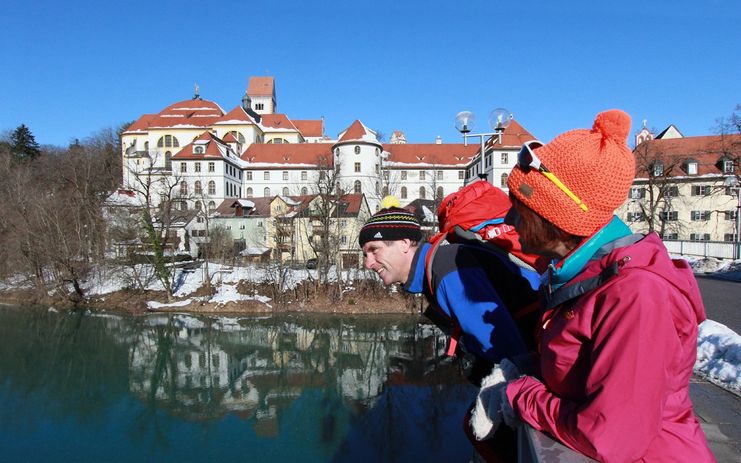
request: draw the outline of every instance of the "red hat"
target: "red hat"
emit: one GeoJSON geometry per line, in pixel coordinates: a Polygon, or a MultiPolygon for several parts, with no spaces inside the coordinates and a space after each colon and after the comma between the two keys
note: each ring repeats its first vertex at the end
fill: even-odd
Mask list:
{"type": "Polygon", "coordinates": [[[538,214],[562,230],[577,236],[589,236],[610,221],[615,211],[626,199],[635,175],[635,158],[626,143],[632,119],[622,110],[608,110],[597,115],[592,130],[578,129],[563,133],[547,144],[534,150],[535,154],[546,168],[587,206],[586,212],[552,181],[536,169],[523,170],[518,166],[513,169],[508,180],[509,192],[538,214]]]}

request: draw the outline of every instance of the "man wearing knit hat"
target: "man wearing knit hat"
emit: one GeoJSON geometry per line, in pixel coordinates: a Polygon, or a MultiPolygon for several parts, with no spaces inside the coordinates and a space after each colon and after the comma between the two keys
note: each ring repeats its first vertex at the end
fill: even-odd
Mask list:
{"type": "Polygon", "coordinates": [[[376,272],[386,286],[401,282],[405,291],[415,294],[423,293],[431,305],[440,310],[443,315],[459,324],[465,349],[490,365],[505,357],[526,353],[529,344],[523,338],[533,338],[530,333],[521,333],[509,312],[507,307],[524,307],[538,299],[534,289],[539,284],[536,272],[519,267],[498,254],[482,251],[482,247],[463,244],[450,244],[438,247],[431,264],[431,279],[426,279],[426,257],[431,248],[429,243],[420,243],[422,236],[419,222],[412,213],[400,207],[396,198],[388,197],[384,199],[383,208],[371,217],[360,231],[359,243],[363,250],[365,267],[376,272]]]}
{"type": "Polygon", "coordinates": [[[625,201],[635,173],[635,162],[626,142],[630,127],[630,116],[616,109],[598,114],[591,129],[576,129],[560,135],[547,144],[531,143],[524,145],[508,181],[513,206],[506,219],[517,228],[523,248],[552,259],[543,290],[545,298],[539,339],[540,353],[540,376],[508,374],[498,367],[484,381],[472,422],[477,437],[484,440],[503,421],[511,425],[521,420],[559,439],[567,446],[599,461],[682,461],[703,462],[714,461],[689,399],[689,382],[696,357],[697,325],[705,319],[705,312],[696,281],[686,261],[671,259],[657,234],[634,234],[613,212],[625,201]]]}

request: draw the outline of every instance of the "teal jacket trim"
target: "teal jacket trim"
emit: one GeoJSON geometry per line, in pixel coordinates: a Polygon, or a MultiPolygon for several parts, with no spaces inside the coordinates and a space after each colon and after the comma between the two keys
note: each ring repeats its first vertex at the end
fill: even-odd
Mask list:
{"type": "Polygon", "coordinates": [[[612,220],[569,254],[566,258],[561,261],[554,260],[549,266],[549,280],[552,292],[565,284],[578,275],[587,263],[597,252],[602,247],[606,244],[632,234],[628,226],[615,215],[612,220]]]}

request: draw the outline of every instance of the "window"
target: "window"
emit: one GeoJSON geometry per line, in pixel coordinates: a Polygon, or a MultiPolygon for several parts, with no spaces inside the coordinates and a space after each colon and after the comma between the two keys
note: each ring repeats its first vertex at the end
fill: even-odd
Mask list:
{"type": "Polygon", "coordinates": [[[245,173],[245,177],[246,181],[252,181],[253,173],[252,171],[248,171],[246,172],[245,173]]]}
{"type": "Polygon", "coordinates": [[[199,162],[195,162],[194,165],[194,171],[197,172],[201,172],[201,163],[199,162]]]}
{"type": "Polygon", "coordinates": [[[264,172],[264,179],[265,181],[269,181],[270,179],[270,173],[271,172],[268,171],[264,172]]]}
{"type": "Polygon", "coordinates": [[[407,171],[401,171],[400,174],[400,178],[402,181],[406,181],[407,179],[407,171]]]}
{"type": "Polygon", "coordinates": [[[637,222],[645,220],[645,217],[643,212],[639,211],[640,212],[628,212],[627,217],[627,221],[630,222],[637,222]]]}
{"type": "MultiPolygon", "coordinates": [[[[216,205],[214,201],[209,201],[208,206],[208,211],[211,212],[216,208],[216,205]]],[[[205,229],[204,232],[205,234],[205,229]]]]}
{"type": "Polygon", "coordinates": [[[358,173],[361,172],[361,163],[359,162],[355,162],[354,165],[354,172],[358,173]]]}
{"type": "Polygon", "coordinates": [[[736,220],[737,212],[736,210],[732,210],[728,211],[724,211],[725,220],[730,221],[734,221],[736,220]]]}
{"type": "Polygon", "coordinates": [[[245,143],[245,138],[240,132],[236,131],[231,131],[227,133],[229,133],[233,135],[241,145],[245,143]]]}
{"type": "Polygon", "coordinates": [[[185,162],[181,162],[180,165],[180,172],[183,173],[187,172],[187,164],[185,162]]]}
{"type": "Polygon", "coordinates": [[[282,173],[282,177],[283,181],[288,181],[288,173],[287,171],[283,171],[282,173]]]}
{"type": "Polygon", "coordinates": [[[346,228],[347,226],[347,220],[345,219],[341,219],[340,222],[340,227],[342,228],[346,228]]]}
{"type": "Polygon", "coordinates": [[[347,237],[346,235],[342,235],[341,238],[341,243],[342,245],[346,245],[347,243],[347,237]]]}
{"type": "Polygon", "coordinates": [[[355,146],[354,149],[354,153],[356,154],[360,154],[360,146],[355,146]]]}
{"type": "Polygon", "coordinates": [[[382,195],[385,197],[389,195],[389,190],[388,186],[384,186],[382,189],[382,195]]]}
{"type": "Polygon", "coordinates": [[[308,191],[306,187],[302,187],[301,190],[301,195],[305,195],[304,196],[308,194],[308,191]]]}
{"type": "Polygon", "coordinates": [[[195,205],[194,206],[196,211],[200,211],[202,207],[202,205],[201,201],[195,201],[195,205]]]}
{"type": "Polygon", "coordinates": [[[438,170],[437,173],[437,180],[443,180],[443,175],[444,175],[442,170],[438,170]]]}
{"type": "Polygon", "coordinates": [[[727,233],[725,234],[724,235],[724,241],[729,242],[733,242],[737,241],[735,233],[727,233]]]}
{"type": "Polygon", "coordinates": [[[195,181],[194,187],[194,191],[196,195],[201,195],[202,193],[202,186],[200,181],[195,181]]]}
{"type": "Polygon", "coordinates": [[[690,235],[690,241],[709,241],[710,239],[710,234],[704,233],[693,233],[691,234],[690,235]]]}
{"type": "Polygon", "coordinates": [[[694,221],[706,221],[710,219],[710,211],[691,211],[691,220],[694,221]]]}
{"type": "Polygon", "coordinates": [[[389,171],[387,170],[386,169],[383,173],[383,179],[387,181],[389,180],[389,171]]]}
{"type": "Polygon", "coordinates": [[[380,186],[378,182],[376,182],[375,185],[375,194],[378,195],[380,194],[380,186]]]}
{"type": "Polygon", "coordinates": [[[694,185],[693,187],[692,185],[691,195],[694,196],[706,196],[710,194],[711,192],[712,187],[708,185],[694,185]]]}
{"type": "Polygon", "coordinates": [[[401,194],[400,192],[401,199],[407,199],[407,187],[402,187],[401,190],[401,194]]]}
{"type": "Polygon", "coordinates": [[[159,138],[158,142],[157,143],[157,147],[179,147],[179,143],[176,137],[170,135],[166,135],[164,136],[159,138]]]}
{"type": "Polygon", "coordinates": [[[285,196],[289,196],[289,191],[288,187],[283,187],[282,191],[282,195],[285,196]]]}
{"type": "Polygon", "coordinates": [[[419,198],[421,199],[425,199],[426,197],[426,193],[425,188],[423,185],[419,190],[419,198]]]}
{"type": "Polygon", "coordinates": [[[180,184],[180,193],[182,196],[186,196],[188,193],[188,187],[186,182],[185,181],[181,181],[180,184]]]}
{"type": "Polygon", "coordinates": [[[170,171],[172,170],[172,163],[171,158],[172,156],[170,151],[167,151],[165,154],[165,170],[170,171]]]}
{"type": "Polygon", "coordinates": [[[659,213],[659,219],[662,221],[677,221],[678,219],[678,211],[665,211],[659,213]]]}
{"type": "Polygon", "coordinates": [[[375,164],[375,172],[376,174],[380,174],[380,166],[377,164],[375,164]]]}
{"type": "Polygon", "coordinates": [[[500,182],[501,188],[507,188],[508,174],[506,173],[502,173],[501,176],[500,182]]]}
{"type": "Polygon", "coordinates": [[[653,164],[653,175],[656,176],[662,176],[664,173],[664,165],[662,161],[658,161],[653,164]]]}
{"type": "MultiPolygon", "coordinates": [[[[674,185],[670,185],[672,186],[665,186],[664,189],[664,193],[665,197],[676,197],[679,195],[679,191],[678,186],[674,185]]],[[[645,197],[645,193],[644,191],[644,195],[645,197]]]]}
{"type": "Polygon", "coordinates": [[[645,198],[645,192],[646,192],[645,188],[641,187],[631,187],[629,195],[630,200],[631,199],[641,199],[645,198]]]}
{"type": "Polygon", "coordinates": [[[301,174],[301,180],[303,181],[307,181],[308,177],[307,171],[302,171],[301,174]]]}
{"type": "Polygon", "coordinates": [[[252,197],[253,195],[253,191],[252,187],[248,187],[246,190],[246,197],[252,197]]]}
{"type": "Polygon", "coordinates": [[[722,164],[722,167],[723,173],[730,174],[734,172],[734,161],[732,160],[724,160],[722,164]]]}
{"type": "Polygon", "coordinates": [[[198,145],[194,147],[194,154],[204,154],[204,148],[202,145],[198,145]]]}
{"type": "Polygon", "coordinates": [[[425,180],[425,171],[419,171],[419,180],[425,180]]]}
{"type": "Polygon", "coordinates": [[[211,180],[208,184],[208,194],[211,195],[215,195],[216,193],[216,185],[215,181],[211,180]]]}
{"type": "Polygon", "coordinates": [[[326,179],[326,175],[327,175],[326,171],[323,170],[319,172],[319,177],[320,181],[324,181],[326,179]]]}
{"type": "Polygon", "coordinates": [[[486,167],[490,167],[491,165],[491,154],[487,154],[485,157],[485,165],[486,167]]]}
{"type": "Polygon", "coordinates": [[[255,110],[263,110],[264,108],[264,104],[262,103],[256,103],[255,106],[255,110]]]}
{"type": "Polygon", "coordinates": [[[215,162],[208,162],[208,172],[215,172],[215,162]]]}
{"type": "Polygon", "coordinates": [[[460,180],[464,180],[465,178],[465,172],[464,170],[460,170],[459,172],[458,170],[458,179],[460,180]]]}
{"type": "Polygon", "coordinates": [[[339,156],[339,148],[335,148],[334,150],[334,154],[335,156],[339,156]]]}
{"type": "Polygon", "coordinates": [[[677,240],[678,238],[678,234],[675,232],[666,232],[661,234],[661,238],[665,240],[677,240]]]}
{"type": "Polygon", "coordinates": [[[688,161],[686,165],[687,173],[689,175],[697,175],[698,171],[698,163],[695,161],[688,161]]]}
{"type": "Polygon", "coordinates": [[[264,197],[270,197],[270,188],[268,187],[267,186],[264,190],[264,197]]]}
{"type": "Polygon", "coordinates": [[[437,188],[436,193],[436,199],[438,200],[442,200],[444,197],[444,190],[442,186],[441,186],[437,188]]]}
{"type": "Polygon", "coordinates": [[[362,183],[358,180],[357,179],[354,183],[354,193],[358,194],[362,193],[361,184],[362,183]]]}
{"type": "Polygon", "coordinates": [[[502,165],[507,165],[508,163],[508,153],[504,152],[505,153],[501,153],[501,161],[502,165]]]}

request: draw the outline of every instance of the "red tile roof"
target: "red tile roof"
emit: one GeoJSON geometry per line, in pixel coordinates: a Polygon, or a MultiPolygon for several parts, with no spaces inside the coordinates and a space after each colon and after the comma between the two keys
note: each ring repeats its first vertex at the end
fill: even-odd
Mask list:
{"type": "Polygon", "coordinates": [[[323,124],[323,120],[294,120],[292,121],[294,125],[301,133],[305,137],[321,137],[324,135],[323,124]]]}
{"type": "Polygon", "coordinates": [[[492,148],[496,149],[511,148],[520,148],[525,142],[536,139],[535,137],[519,124],[516,120],[512,119],[509,125],[505,128],[501,138],[501,142],[497,142],[492,145],[493,137],[488,140],[486,144],[486,149],[492,148]]]}
{"type": "Polygon", "coordinates": [[[341,135],[338,141],[340,142],[354,140],[361,140],[366,135],[371,135],[366,129],[366,128],[359,120],[355,120],[341,135]]]}
{"type": "Polygon", "coordinates": [[[210,159],[223,159],[224,157],[220,148],[219,150],[220,145],[223,150],[228,149],[228,146],[221,140],[210,132],[207,131],[198,136],[195,140],[184,147],[171,158],[174,160],[187,160],[210,159]],[[206,151],[202,154],[196,154],[194,151],[195,146],[204,146],[206,151]],[[197,141],[207,141],[207,144],[198,144],[197,141]]]}
{"type": "Polygon", "coordinates": [[[222,138],[222,141],[226,143],[238,143],[238,141],[236,138],[233,133],[229,132],[222,138]]]}
{"type": "Polygon", "coordinates": [[[266,127],[275,128],[285,129],[290,130],[294,130],[298,131],[295,125],[288,119],[286,115],[282,114],[265,114],[261,116],[261,124],[266,127]]]}
{"type": "Polygon", "coordinates": [[[464,144],[384,144],[383,149],[390,153],[388,161],[392,162],[416,164],[425,163],[423,164],[454,165],[467,165],[470,161],[472,157],[476,155],[479,149],[479,144],[470,144],[464,147],[464,144]]]}
{"type": "Polygon", "coordinates": [[[180,126],[208,127],[218,120],[224,115],[223,111],[218,104],[210,101],[198,98],[178,102],[169,106],[155,115],[144,115],[127,129],[126,132],[145,131],[154,128],[168,128],[180,126]]]}
{"type": "Polygon", "coordinates": [[[274,77],[251,77],[249,81],[247,92],[248,96],[273,96],[275,87],[274,84],[274,77]]]}
{"type": "Polygon", "coordinates": [[[647,168],[657,160],[664,161],[666,175],[673,177],[689,175],[682,167],[687,160],[693,160],[698,162],[698,175],[717,174],[722,174],[722,166],[720,162],[723,157],[736,161],[741,157],[741,135],[720,135],[716,136],[705,136],[668,139],[653,139],[638,145],[633,152],[636,158],[636,178],[647,178],[647,168]]]}
{"type": "Polygon", "coordinates": [[[346,194],[340,198],[343,206],[340,211],[340,215],[349,216],[357,216],[360,210],[362,204],[363,196],[362,194],[346,194]]]}
{"type": "Polygon", "coordinates": [[[237,121],[255,124],[254,119],[239,105],[233,109],[223,116],[214,123],[237,121]]]}
{"type": "MultiPolygon", "coordinates": [[[[255,206],[251,214],[244,217],[251,217],[255,216],[266,217],[270,215],[270,204],[274,197],[251,197],[249,198],[240,198],[254,202],[255,206]]],[[[220,203],[216,210],[221,217],[234,217],[235,211],[236,208],[232,207],[237,200],[233,198],[229,198],[220,203]]]]}
{"type": "Polygon", "coordinates": [[[242,160],[252,163],[269,163],[290,165],[295,164],[328,165],[327,167],[331,166],[333,162],[332,149],[333,144],[323,143],[303,143],[299,144],[253,144],[248,147],[241,157],[242,160]]]}

